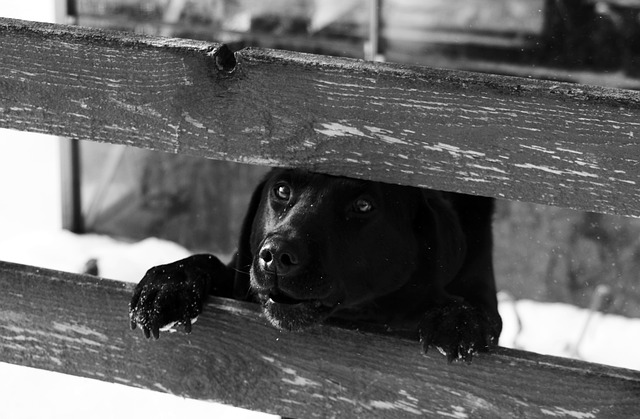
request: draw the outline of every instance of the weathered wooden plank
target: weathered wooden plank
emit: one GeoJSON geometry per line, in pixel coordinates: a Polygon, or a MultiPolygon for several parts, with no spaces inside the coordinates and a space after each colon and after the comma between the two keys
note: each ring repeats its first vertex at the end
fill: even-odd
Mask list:
{"type": "Polygon", "coordinates": [[[437,353],[420,355],[417,342],[401,338],[326,326],[304,333],[279,332],[267,324],[254,305],[215,298],[200,317],[192,334],[163,334],[159,341],[146,341],[140,332],[128,330],[127,305],[132,285],[107,280],[0,262],[0,361],[8,362],[177,394],[192,398],[218,401],[252,409],[298,417],[405,417],[409,416],[494,418],[566,416],[587,418],[632,417],[640,410],[640,372],[503,349],[493,354],[477,356],[472,364],[448,363],[437,353]]]}
{"type": "Polygon", "coordinates": [[[625,215],[640,216],[640,144],[640,92],[378,63],[269,50],[244,49],[236,55],[238,64],[231,73],[233,59],[226,62],[230,67],[218,71],[215,55],[223,50],[218,45],[195,41],[138,36],[87,29],[1,19],[0,32],[0,126],[223,159],[269,165],[298,166],[329,173],[625,215]]]}

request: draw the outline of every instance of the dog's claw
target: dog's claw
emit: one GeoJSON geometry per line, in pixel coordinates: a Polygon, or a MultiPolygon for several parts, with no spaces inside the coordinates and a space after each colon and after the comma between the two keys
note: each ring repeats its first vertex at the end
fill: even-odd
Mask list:
{"type": "Polygon", "coordinates": [[[141,328],[146,338],[159,339],[160,332],[171,329],[173,325],[183,324],[185,333],[191,333],[193,321],[201,312],[203,303],[207,293],[208,282],[210,278],[209,265],[213,263],[215,269],[216,262],[221,264],[218,259],[205,255],[195,255],[187,259],[149,269],[144,277],[136,287],[130,305],[129,315],[131,329],[141,328]]]}
{"type": "Polygon", "coordinates": [[[464,303],[454,302],[446,306],[437,308],[427,313],[419,326],[419,333],[423,352],[426,353],[429,346],[435,346],[446,358],[449,363],[459,360],[470,363],[477,352],[486,352],[495,343],[496,337],[493,330],[495,326],[491,322],[489,316],[482,310],[464,303]]]}

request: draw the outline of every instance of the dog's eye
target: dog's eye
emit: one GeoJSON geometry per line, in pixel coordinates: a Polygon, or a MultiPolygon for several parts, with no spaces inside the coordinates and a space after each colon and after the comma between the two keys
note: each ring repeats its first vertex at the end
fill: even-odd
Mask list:
{"type": "Polygon", "coordinates": [[[357,200],[356,200],[354,204],[354,208],[356,212],[361,213],[367,213],[373,210],[373,205],[371,201],[367,199],[361,198],[357,200]]]}
{"type": "Polygon", "coordinates": [[[279,199],[288,201],[290,199],[291,195],[291,190],[289,186],[285,184],[279,184],[275,186],[274,191],[275,196],[279,199]]]}

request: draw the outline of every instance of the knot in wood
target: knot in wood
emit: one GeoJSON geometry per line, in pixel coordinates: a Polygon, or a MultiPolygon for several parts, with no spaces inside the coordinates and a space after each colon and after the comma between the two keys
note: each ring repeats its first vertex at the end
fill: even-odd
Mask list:
{"type": "Polygon", "coordinates": [[[227,73],[231,73],[235,70],[237,63],[235,55],[226,44],[222,44],[221,46],[213,50],[210,54],[214,59],[215,65],[218,71],[227,73]]]}

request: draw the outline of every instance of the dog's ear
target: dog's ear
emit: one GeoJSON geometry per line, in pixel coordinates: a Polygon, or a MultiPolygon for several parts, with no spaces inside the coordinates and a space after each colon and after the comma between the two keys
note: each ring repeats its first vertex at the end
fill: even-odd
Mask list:
{"type": "Polygon", "coordinates": [[[444,286],[452,280],[460,269],[464,261],[466,253],[466,242],[459,219],[451,202],[445,199],[442,192],[422,189],[422,208],[419,214],[419,223],[418,230],[423,236],[427,244],[427,250],[432,255],[431,259],[434,263],[434,267],[437,280],[444,286]]]}
{"type": "Polygon", "coordinates": [[[237,252],[235,256],[235,267],[236,273],[234,283],[233,298],[241,300],[250,300],[250,268],[252,263],[253,257],[251,250],[250,241],[254,222],[262,197],[264,188],[270,175],[268,174],[258,185],[253,192],[249,204],[241,229],[237,252]]]}

